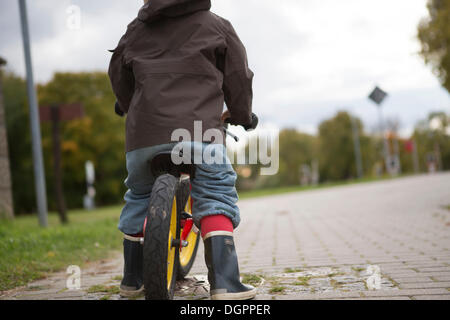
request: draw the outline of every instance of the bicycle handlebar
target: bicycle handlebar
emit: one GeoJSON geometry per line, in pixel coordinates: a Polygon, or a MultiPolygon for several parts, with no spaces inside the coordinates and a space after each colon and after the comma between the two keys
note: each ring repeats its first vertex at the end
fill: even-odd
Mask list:
{"type": "MultiPolygon", "coordinates": [[[[244,125],[240,125],[247,131],[251,131],[256,129],[258,125],[259,121],[258,116],[257,118],[256,114],[252,113],[251,118],[251,124],[246,126],[244,125]]],[[[231,124],[231,119],[229,118],[225,120],[225,124],[231,124]]]]}
{"type": "MultiPolygon", "coordinates": [[[[258,125],[259,121],[258,116],[257,118],[256,114],[252,113],[252,121],[250,125],[246,126],[242,125],[242,126],[247,132],[252,131],[256,129],[258,125]]],[[[231,119],[229,118],[225,120],[225,124],[224,129],[226,134],[233,138],[236,142],[239,142],[239,137],[238,137],[229,131],[228,130],[228,126],[230,123],[231,119]]]]}

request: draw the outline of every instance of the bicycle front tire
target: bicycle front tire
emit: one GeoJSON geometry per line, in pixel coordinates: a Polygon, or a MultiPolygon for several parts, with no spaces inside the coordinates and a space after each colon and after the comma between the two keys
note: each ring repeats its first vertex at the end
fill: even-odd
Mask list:
{"type": "Polygon", "coordinates": [[[172,245],[172,241],[177,238],[177,233],[179,229],[176,194],[178,186],[178,179],[168,173],[157,178],[152,191],[147,216],[147,223],[145,228],[144,241],[144,284],[146,300],[172,300],[174,295],[178,270],[179,248],[172,245]]]}

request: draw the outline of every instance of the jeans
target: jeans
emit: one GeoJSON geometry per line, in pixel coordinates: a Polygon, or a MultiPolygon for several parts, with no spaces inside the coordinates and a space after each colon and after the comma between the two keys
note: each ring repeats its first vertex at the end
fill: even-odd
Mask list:
{"type": "MultiPolygon", "coordinates": [[[[232,222],[235,229],[240,224],[240,213],[237,205],[238,197],[235,185],[237,176],[226,154],[226,148],[221,144],[205,144],[198,142],[182,142],[188,144],[193,153],[207,150],[215,159],[220,158],[225,161],[212,164],[208,161],[201,161],[196,165],[195,178],[191,180],[192,187],[191,194],[193,201],[192,213],[195,225],[200,229],[200,220],[207,216],[220,214],[227,216],[232,222]]],[[[155,180],[151,173],[150,166],[151,161],[158,153],[172,150],[176,143],[172,143],[143,148],[126,153],[126,162],[128,174],[125,184],[128,189],[124,197],[126,203],[122,211],[118,227],[121,232],[130,235],[141,233],[149,204],[151,193],[155,180]]]]}

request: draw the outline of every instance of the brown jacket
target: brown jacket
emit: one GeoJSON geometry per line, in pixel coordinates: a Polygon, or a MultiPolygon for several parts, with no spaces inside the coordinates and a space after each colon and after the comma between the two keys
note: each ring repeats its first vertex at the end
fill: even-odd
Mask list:
{"type": "Polygon", "coordinates": [[[194,140],[194,121],[202,121],[203,132],[214,127],[222,131],[221,116],[225,102],[231,114],[232,124],[239,125],[247,125],[251,123],[252,103],[252,86],[253,72],[248,68],[246,51],[230,22],[210,12],[211,0],[151,0],[141,8],[137,17],[130,25],[114,51],[110,64],[109,71],[112,86],[121,110],[127,113],[126,126],[126,151],[161,144],[170,143],[172,132],[179,128],[187,129],[194,140]]]}

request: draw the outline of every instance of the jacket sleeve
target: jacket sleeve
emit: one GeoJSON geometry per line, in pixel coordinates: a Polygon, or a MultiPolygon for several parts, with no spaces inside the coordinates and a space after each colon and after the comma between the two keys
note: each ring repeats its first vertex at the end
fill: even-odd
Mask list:
{"type": "Polygon", "coordinates": [[[251,123],[253,92],[252,87],[253,73],[249,68],[246,50],[231,24],[225,20],[226,34],[226,48],[224,52],[223,61],[220,62],[222,71],[224,75],[223,90],[225,98],[225,102],[231,114],[231,124],[236,125],[248,125],[251,123]]]}
{"type": "Polygon", "coordinates": [[[134,92],[135,82],[134,75],[131,68],[124,63],[123,46],[119,42],[119,46],[115,50],[112,56],[110,63],[108,72],[110,79],[113,91],[117,99],[119,108],[125,113],[128,113],[129,108],[134,92]]]}

